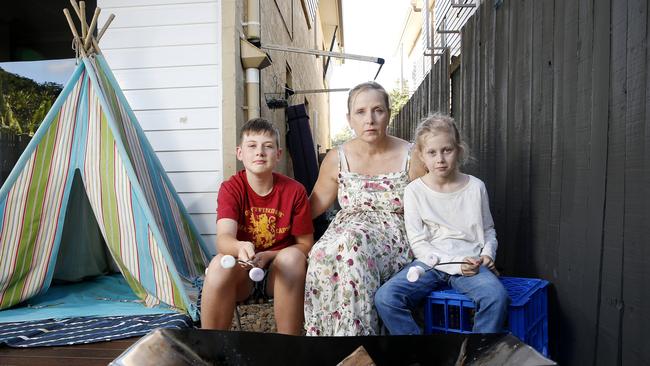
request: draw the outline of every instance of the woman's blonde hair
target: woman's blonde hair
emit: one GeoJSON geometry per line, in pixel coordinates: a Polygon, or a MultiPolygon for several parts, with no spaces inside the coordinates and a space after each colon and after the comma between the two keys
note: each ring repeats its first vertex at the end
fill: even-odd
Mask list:
{"type": "Polygon", "coordinates": [[[375,90],[381,93],[385,104],[386,108],[390,110],[390,99],[389,95],[383,87],[378,83],[373,81],[369,81],[357,85],[350,90],[348,96],[347,104],[348,108],[348,114],[349,114],[354,100],[359,93],[366,90],[375,90]]]}
{"type": "Polygon", "coordinates": [[[437,112],[423,119],[417,127],[415,133],[415,140],[418,150],[422,150],[424,139],[427,134],[431,134],[446,133],[450,135],[454,141],[454,143],[459,152],[458,155],[459,166],[464,165],[467,161],[471,159],[469,147],[462,137],[461,133],[456,125],[455,121],[451,116],[437,112]]]}

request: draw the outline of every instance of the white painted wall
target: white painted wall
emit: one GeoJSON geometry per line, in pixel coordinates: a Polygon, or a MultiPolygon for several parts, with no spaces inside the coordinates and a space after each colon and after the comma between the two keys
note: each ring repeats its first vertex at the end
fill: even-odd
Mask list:
{"type": "Polygon", "coordinates": [[[99,23],[100,28],[111,13],[117,15],[99,45],[157,155],[204,239],[211,248],[216,241],[216,199],[218,187],[223,179],[221,101],[221,5],[219,0],[98,0],[98,5],[102,10],[99,23]]]}

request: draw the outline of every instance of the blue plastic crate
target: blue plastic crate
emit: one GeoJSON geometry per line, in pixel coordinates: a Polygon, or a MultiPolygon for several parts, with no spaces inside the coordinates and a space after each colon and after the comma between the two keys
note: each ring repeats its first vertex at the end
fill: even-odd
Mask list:
{"type": "MultiPolygon", "coordinates": [[[[547,291],[548,281],[530,278],[500,277],[502,283],[508,292],[510,300],[507,328],[511,333],[530,345],[545,356],[548,356],[548,328],[547,291]]],[[[425,334],[438,333],[472,333],[475,304],[469,298],[450,288],[434,291],[427,297],[425,307],[425,334]]]]}

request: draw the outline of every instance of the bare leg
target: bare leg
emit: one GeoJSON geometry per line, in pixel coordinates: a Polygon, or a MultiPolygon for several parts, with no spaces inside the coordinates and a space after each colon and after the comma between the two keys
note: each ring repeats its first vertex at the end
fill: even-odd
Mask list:
{"type": "Polygon", "coordinates": [[[272,262],[267,291],[274,296],[274,312],[278,334],[279,333],[294,335],[300,335],[303,329],[304,315],[304,288],[307,265],[307,261],[305,256],[300,250],[290,247],[281,250],[272,262]]]}
{"type": "Polygon", "coordinates": [[[218,254],[210,263],[205,279],[202,291],[201,310],[201,326],[205,329],[210,329],[229,330],[231,327],[234,309],[237,301],[243,301],[251,294],[252,285],[245,269],[238,265],[230,269],[226,269],[222,268],[220,262],[222,255],[218,254]]]}

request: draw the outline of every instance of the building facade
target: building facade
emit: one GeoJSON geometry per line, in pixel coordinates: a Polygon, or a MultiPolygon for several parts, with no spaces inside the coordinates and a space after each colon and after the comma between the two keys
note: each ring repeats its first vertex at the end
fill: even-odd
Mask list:
{"type": "Polygon", "coordinates": [[[438,59],[444,48],[448,48],[450,55],[453,59],[459,56],[461,43],[460,30],[465,23],[473,14],[481,0],[412,0],[404,25],[398,47],[398,51],[401,59],[403,85],[408,86],[410,93],[414,92],[431,70],[433,65],[438,59]]]}
{"type": "Polygon", "coordinates": [[[310,118],[310,126],[316,147],[323,151],[329,147],[329,101],[326,77],[327,58],[308,53],[265,49],[266,45],[303,50],[337,50],[342,43],[341,0],[248,0],[254,2],[231,0],[98,0],[97,5],[102,11],[98,24],[100,29],[112,13],[115,17],[99,44],[149,140],[202,236],[210,246],[216,239],[216,200],[220,183],[241,168],[235,156],[239,128],[250,117],[255,115],[255,104],[257,99],[260,116],[275,121],[281,132],[281,144],[285,152],[277,170],[292,175],[292,167],[284,137],[287,132],[285,106],[304,104],[310,118]],[[259,72],[251,77],[250,61],[261,54],[259,72]],[[248,85],[257,74],[257,95],[251,97],[248,85]],[[249,28],[258,25],[258,39],[251,39],[249,28]]]}

